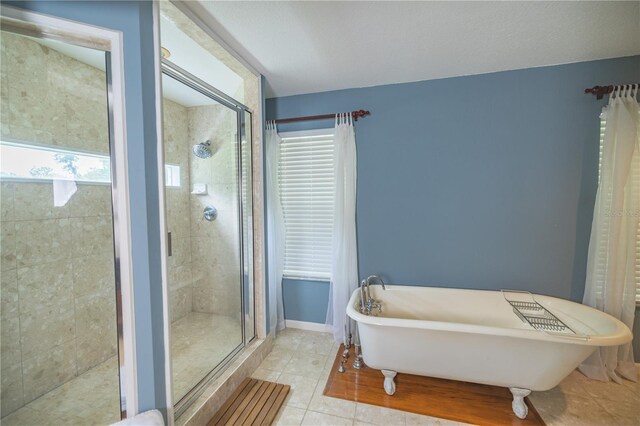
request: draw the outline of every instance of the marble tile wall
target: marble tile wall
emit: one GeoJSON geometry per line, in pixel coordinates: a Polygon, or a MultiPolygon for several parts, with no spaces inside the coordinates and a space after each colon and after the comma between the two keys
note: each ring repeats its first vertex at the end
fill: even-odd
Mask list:
{"type": "Polygon", "coordinates": [[[170,164],[179,165],[181,169],[181,187],[166,189],[168,230],[172,233],[172,255],[168,258],[171,322],[176,321],[190,312],[208,313],[235,317],[239,317],[241,309],[241,291],[239,283],[238,196],[236,177],[237,173],[236,134],[236,115],[234,111],[220,105],[186,107],[166,98],[163,105],[164,115],[165,161],[170,164]],[[205,159],[198,158],[191,153],[192,144],[211,140],[212,157],[205,159]],[[218,218],[212,222],[203,220],[203,209],[210,205],[218,209],[218,218]],[[195,182],[207,185],[207,195],[191,195],[192,186],[195,182]]]}
{"type": "Polygon", "coordinates": [[[172,255],[169,259],[168,268],[170,295],[171,320],[176,321],[191,311],[238,317],[241,309],[238,227],[238,210],[236,122],[236,112],[221,105],[186,107],[164,98],[164,111],[165,162],[181,166],[181,188],[167,188],[167,221],[169,230],[172,234],[172,255]],[[194,156],[191,151],[192,144],[211,140],[212,157],[204,159],[194,156]],[[203,208],[210,205],[218,209],[218,218],[212,222],[203,220],[203,208]],[[207,185],[207,195],[195,195],[190,193],[195,182],[207,185]]]}
{"type": "MultiPolygon", "coordinates": [[[[78,184],[76,192],[64,206],[54,207],[52,184],[44,182],[4,181],[0,183],[1,206],[0,211],[1,339],[1,411],[3,417],[116,354],[116,323],[111,198],[110,185],[78,184]]],[[[25,37],[3,32],[0,42],[2,88],[0,118],[1,137],[31,143],[41,143],[100,153],[108,153],[107,105],[104,72],[80,62],[25,37]]]]}
{"type": "Polygon", "coordinates": [[[191,195],[191,235],[193,271],[193,311],[236,317],[240,316],[241,308],[240,267],[238,230],[239,222],[238,218],[237,159],[237,147],[236,138],[237,120],[235,111],[220,105],[189,107],[188,112],[189,135],[193,144],[210,140],[213,156],[206,159],[190,156],[190,168],[191,184],[202,183],[207,185],[207,195],[191,195]],[[203,219],[203,209],[209,205],[218,209],[218,216],[215,221],[209,222],[203,219]]]}
{"type": "MultiPolygon", "coordinates": [[[[256,335],[260,338],[265,338],[269,331],[267,330],[266,307],[267,302],[266,293],[265,260],[265,238],[263,176],[263,166],[262,119],[263,115],[262,106],[262,96],[260,90],[260,77],[252,74],[244,76],[245,85],[244,89],[245,97],[245,103],[252,112],[251,132],[252,136],[252,192],[253,199],[252,206],[253,243],[254,251],[254,277],[255,313],[256,335]]],[[[271,326],[271,331],[275,331],[275,325],[271,326]]]]}
{"type": "Polygon", "coordinates": [[[163,102],[163,110],[164,150],[166,163],[180,166],[180,178],[181,184],[180,188],[170,187],[166,188],[167,227],[172,239],[172,256],[168,257],[168,275],[170,318],[171,322],[178,320],[193,311],[193,281],[190,202],[190,179],[189,166],[192,155],[190,150],[191,140],[189,135],[188,114],[187,108],[164,97],[163,102]]]}

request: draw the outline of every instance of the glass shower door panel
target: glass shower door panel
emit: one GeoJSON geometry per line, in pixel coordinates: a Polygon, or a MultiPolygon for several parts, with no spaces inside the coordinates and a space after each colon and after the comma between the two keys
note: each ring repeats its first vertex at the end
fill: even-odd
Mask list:
{"type": "Polygon", "coordinates": [[[220,103],[192,87],[165,74],[163,78],[164,143],[166,165],[179,168],[180,183],[176,185],[167,180],[166,194],[168,231],[171,235],[171,254],[168,258],[169,300],[171,316],[173,383],[174,402],[181,401],[219,365],[243,344],[242,313],[242,280],[240,232],[241,217],[238,136],[238,111],[220,103]]]}
{"type": "Polygon", "coordinates": [[[61,424],[72,420],[78,423],[111,423],[120,420],[119,374],[117,351],[117,321],[108,110],[104,52],[56,41],[37,39],[3,31],[1,38],[1,126],[0,155],[2,314],[2,423],[43,424],[61,424]]]}

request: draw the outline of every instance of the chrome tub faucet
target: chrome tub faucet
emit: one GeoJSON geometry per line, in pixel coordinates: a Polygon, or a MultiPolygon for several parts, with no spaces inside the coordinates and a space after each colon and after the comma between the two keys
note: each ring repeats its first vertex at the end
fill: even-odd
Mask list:
{"type": "Polygon", "coordinates": [[[373,281],[378,281],[379,284],[381,284],[383,290],[386,290],[385,284],[381,277],[380,277],[377,275],[371,275],[366,279],[367,287],[373,281]]]}
{"type": "Polygon", "coordinates": [[[371,315],[375,308],[378,312],[373,315],[376,316],[382,312],[382,306],[380,302],[375,300],[371,297],[370,288],[370,284],[374,281],[378,281],[382,285],[382,289],[386,290],[384,282],[378,275],[372,275],[361,281],[360,286],[360,312],[367,315],[371,315]]]}

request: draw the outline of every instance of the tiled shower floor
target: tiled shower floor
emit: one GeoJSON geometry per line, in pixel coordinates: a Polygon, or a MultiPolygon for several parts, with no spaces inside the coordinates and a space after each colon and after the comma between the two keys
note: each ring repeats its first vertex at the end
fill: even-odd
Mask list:
{"type": "MultiPolygon", "coordinates": [[[[103,363],[44,395],[1,420],[1,426],[30,426],[63,425],[67,426],[106,425],[119,421],[118,369],[117,358],[113,357],[103,363]]],[[[172,324],[173,383],[175,396],[181,397],[242,341],[239,319],[202,313],[191,313],[172,324]]]]}
{"type": "MultiPolygon", "coordinates": [[[[430,425],[453,426],[461,423],[324,396],[323,391],[338,348],[328,334],[291,329],[287,329],[278,334],[272,351],[252,375],[256,378],[291,385],[291,390],[276,421],[276,425],[355,425],[359,426],[370,425],[397,426],[412,425],[430,425]]],[[[640,426],[640,384],[626,381],[621,385],[590,380],[575,370],[558,387],[546,392],[532,392],[531,400],[545,422],[549,426],[640,426]]]]}
{"type": "Polygon", "coordinates": [[[172,350],[173,388],[174,402],[178,401],[231,352],[242,343],[242,336],[240,318],[234,318],[223,316],[200,313],[191,313],[172,324],[172,339],[171,344],[172,350]]]}

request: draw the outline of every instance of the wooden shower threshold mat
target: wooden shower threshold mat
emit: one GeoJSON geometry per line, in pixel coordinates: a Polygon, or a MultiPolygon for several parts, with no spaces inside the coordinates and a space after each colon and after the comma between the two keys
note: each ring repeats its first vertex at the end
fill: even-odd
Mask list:
{"type": "Polygon", "coordinates": [[[337,372],[343,350],[342,344],[336,356],[330,375],[324,390],[324,395],[408,412],[478,425],[546,425],[529,400],[525,399],[529,410],[527,418],[523,420],[516,417],[511,408],[512,394],[507,388],[405,374],[398,374],[395,379],[397,392],[392,396],[387,395],[383,388],[384,377],[381,372],[364,366],[359,370],[353,368],[353,347],[345,364],[346,372],[342,373],[337,372]]]}
{"type": "Polygon", "coordinates": [[[287,395],[290,390],[290,386],[250,378],[246,378],[238,388],[227,400],[220,409],[207,424],[207,426],[231,425],[258,426],[267,426],[272,424],[285,400],[287,395]]]}

